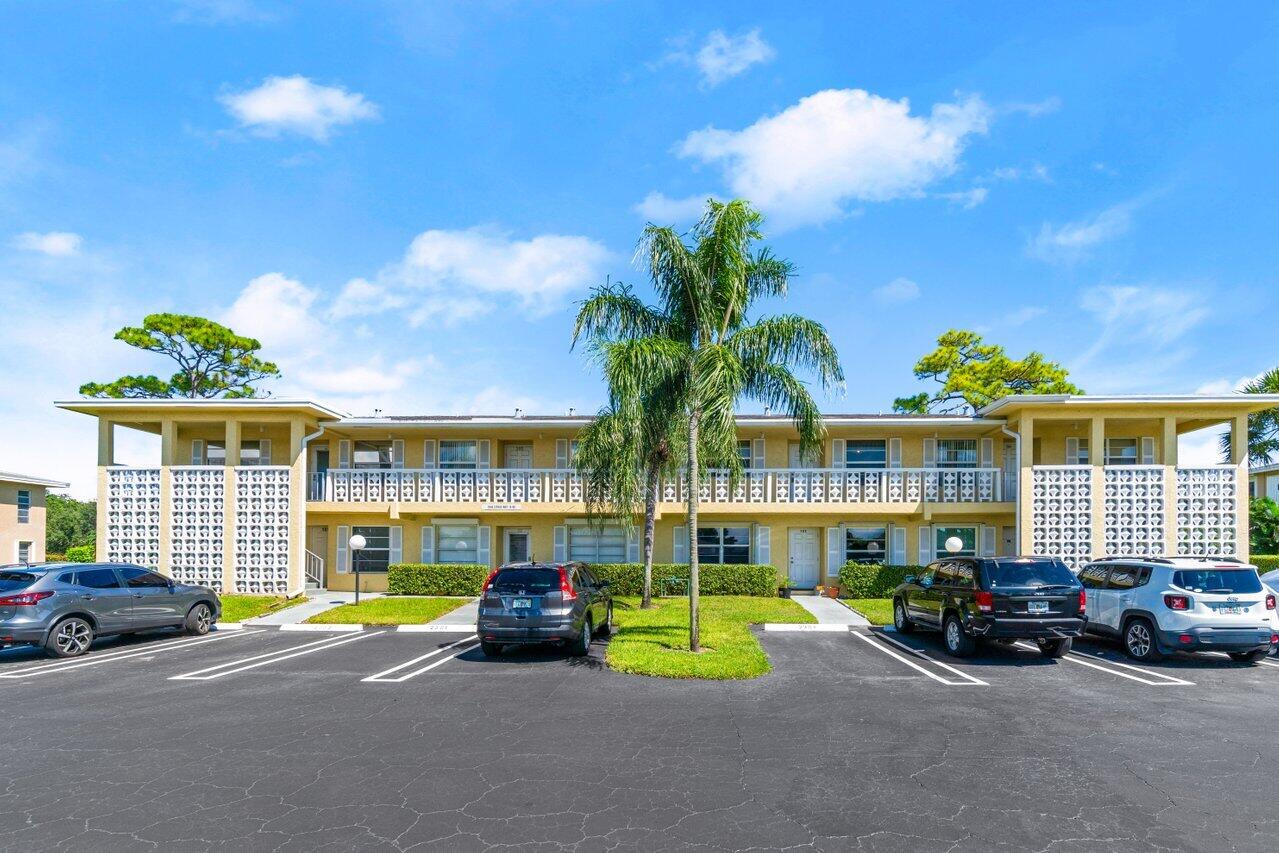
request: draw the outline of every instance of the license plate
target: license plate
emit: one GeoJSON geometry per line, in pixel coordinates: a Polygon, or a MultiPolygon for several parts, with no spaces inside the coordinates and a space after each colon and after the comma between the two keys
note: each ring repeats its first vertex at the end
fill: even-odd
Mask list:
{"type": "Polygon", "coordinates": [[[1246,608],[1237,606],[1218,606],[1216,609],[1217,613],[1227,615],[1240,615],[1246,612],[1246,608]]]}
{"type": "Polygon", "coordinates": [[[532,600],[529,598],[513,598],[511,604],[511,609],[527,609],[532,607],[532,600]]]}
{"type": "Polygon", "coordinates": [[[1047,613],[1049,609],[1049,603],[1046,601],[1030,601],[1028,604],[1028,613],[1047,613]]]}

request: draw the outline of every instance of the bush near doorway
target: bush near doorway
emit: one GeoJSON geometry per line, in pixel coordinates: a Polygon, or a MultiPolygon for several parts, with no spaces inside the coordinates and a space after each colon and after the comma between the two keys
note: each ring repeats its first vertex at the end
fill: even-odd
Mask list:
{"type": "Polygon", "coordinates": [[[474,564],[407,564],[389,565],[387,576],[388,595],[443,596],[478,596],[490,572],[489,566],[474,564]]]}
{"type": "Polygon", "coordinates": [[[924,571],[924,567],[909,565],[892,565],[856,563],[850,561],[840,569],[839,579],[842,590],[847,597],[857,599],[871,599],[889,597],[896,586],[903,582],[906,575],[918,575],[924,571]]]}
{"type": "MultiPolygon", "coordinates": [[[[778,596],[779,576],[774,566],[764,564],[701,564],[699,574],[699,590],[703,595],[778,596]]],[[[604,564],[590,565],[591,572],[600,580],[609,580],[612,594],[620,596],[642,594],[643,565],[638,563],[624,563],[604,564]]],[[[668,591],[686,593],[689,575],[689,564],[654,564],[652,570],[653,594],[660,595],[668,591]]]]}

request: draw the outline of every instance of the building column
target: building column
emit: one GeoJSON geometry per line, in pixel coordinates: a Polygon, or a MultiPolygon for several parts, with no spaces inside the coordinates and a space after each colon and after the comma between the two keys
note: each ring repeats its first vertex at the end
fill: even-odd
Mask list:
{"type": "Polygon", "coordinates": [[[1180,549],[1177,544],[1177,418],[1169,416],[1163,420],[1164,430],[1162,446],[1164,473],[1164,557],[1175,557],[1180,549]]]}
{"type": "Polygon", "coordinates": [[[1018,496],[1020,528],[1017,532],[1017,553],[1024,555],[1034,554],[1033,448],[1034,434],[1033,416],[1024,413],[1018,423],[1017,431],[1020,438],[1019,449],[1018,496]]]}
{"type": "Polygon", "coordinates": [[[1231,446],[1230,463],[1235,467],[1236,497],[1236,525],[1237,557],[1244,561],[1250,560],[1248,479],[1249,475],[1248,464],[1248,430],[1249,418],[1246,413],[1234,417],[1231,424],[1231,446]]]}
{"type": "Polygon", "coordinates": [[[224,467],[224,528],[223,551],[223,592],[236,593],[235,579],[237,514],[236,499],[236,468],[240,461],[241,426],[239,421],[229,419],[225,424],[224,438],[226,451],[226,463],[224,467]]]}
{"type": "Polygon", "coordinates": [[[99,417],[98,424],[97,509],[96,514],[95,557],[96,561],[105,561],[107,557],[107,539],[108,535],[107,514],[108,499],[107,488],[107,469],[114,463],[114,425],[109,419],[99,417]]]}
{"type": "Polygon", "coordinates": [[[161,421],[160,485],[161,502],[159,540],[159,571],[167,576],[173,577],[171,542],[172,497],[172,477],[171,466],[175,465],[176,447],[176,421],[166,418],[161,421]]]}
{"type": "Polygon", "coordinates": [[[1091,554],[1094,559],[1105,556],[1105,417],[1094,415],[1089,423],[1089,460],[1091,479],[1091,554]]]}
{"type": "Polygon", "coordinates": [[[289,594],[305,591],[306,541],[306,488],[307,464],[304,442],[307,424],[299,418],[290,422],[290,532],[289,555],[289,594]]]}

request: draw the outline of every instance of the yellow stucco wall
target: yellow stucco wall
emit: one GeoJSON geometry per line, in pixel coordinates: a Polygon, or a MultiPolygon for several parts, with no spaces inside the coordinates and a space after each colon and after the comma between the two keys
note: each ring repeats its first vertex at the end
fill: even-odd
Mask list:
{"type": "Polygon", "coordinates": [[[38,562],[45,560],[46,518],[46,487],[13,483],[0,481],[0,565],[17,562],[18,542],[30,542],[30,562],[38,562]],[[29,491],[31,499],[29,522],[18,523],[18,493],[21,489],[29,491]]]}

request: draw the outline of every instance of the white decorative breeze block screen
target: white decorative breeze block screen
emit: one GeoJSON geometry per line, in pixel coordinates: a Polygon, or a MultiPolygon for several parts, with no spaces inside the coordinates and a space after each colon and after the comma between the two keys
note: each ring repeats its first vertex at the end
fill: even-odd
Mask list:
{"type": "Polygon", "coordinates": [[[289,593],[290,517],[290,469],[286,467],[236,467],[235,504],[235,551],[234,560],[236,593],[289,593]]]}
{"type": "Polygon", "coordinates": [[[106,468],[107,482],[107,538],[106,557],[108,561],[132,563],[158,570],[160,561],[161,507],[161,469],[125,468],[106,468]]]}
{"type": "Polygon", "coordinates": [[[1160,467],[1129,466],[1109,466],[1104,469],[1104,521],[1105,533],[1104,554],[1110,556],[1162,557],[1167,553],[1164,537],[1165,503],[1164,486],[1164,469],[1160,467]]]}
{"type": "Polygon", "coordinates": [[[170,520],[170,573],[179,582],[207,586],[221,592],[223,587],[223,552],[225,513],[225,469],[221,467],[175,467],[171,469],[170,520]]]}
{"type": "Polygon", "coordinates": [[[1210,557],[1234,557],[1238,554],[1237,531],[1237,515],[1238,481],[1236,469],[1230,467],[1178,468],[1177,473],[1177,551],[1179,556],[1210,557]]]}
{"type": "Polygon", "coordinates": [[[1092,535],[1091,530],[1092,503],[1091,492],[1091,469],[1086,466],[1036,466],[1032,472],[1032,528],[1033,550],[1035,555],[1058,557],[1074,568],[1081,566],[1091,558],[1092,535]]]}

